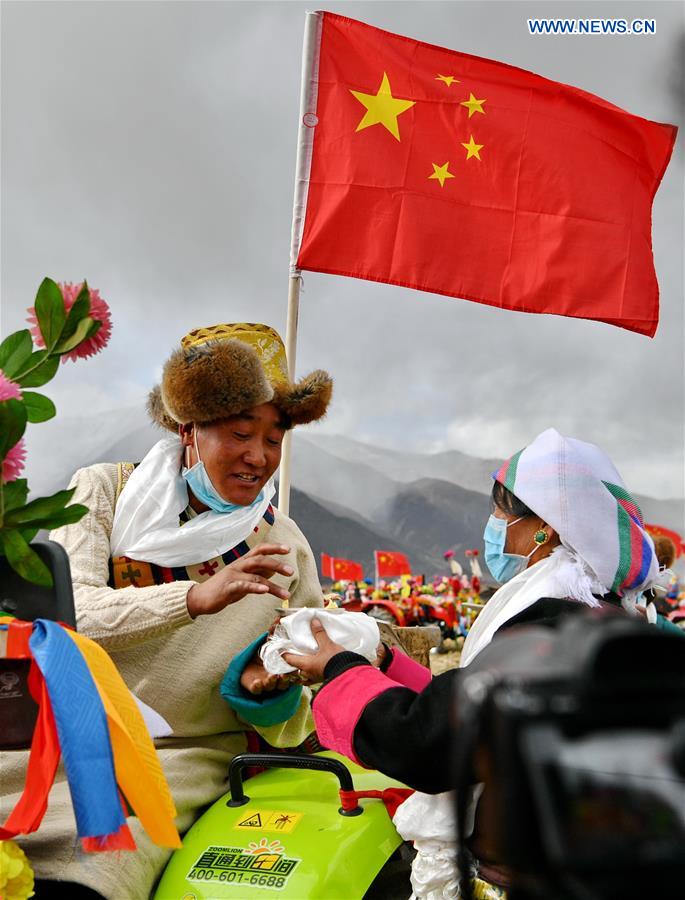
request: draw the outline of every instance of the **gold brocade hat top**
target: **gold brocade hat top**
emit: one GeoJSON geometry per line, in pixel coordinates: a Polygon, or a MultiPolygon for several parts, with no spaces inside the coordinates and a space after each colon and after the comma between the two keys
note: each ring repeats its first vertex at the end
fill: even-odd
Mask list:
{"type": "Polygon", "coordinates": [[[284,413],[289,426],[315,421],[325,414],[332,394],[332,380],[326,372],[317,370],[295,383],[289,381],[284,345],[278,333],[271,326],[255,323],[231,323],[193,329],[182,338],[180,348],[174,351],[164,366],[161,384],[153,389],[148,398],[148,410],[154,422],[176,433],[180,424],[207,424],[237,414],[262,403],[271,402],[284,413]]]}
{"type": "Polygon", "coordinates": [[[203,328],[194,329],[182,338],[181,346],[186,349],[215,340],[239,340],[253,347],[257,352],[269,382],[274,386],[288,382],[288,369],[285,349],[282,339],[276,330],[267,325],[256,323],[238,323],[234,324],[221,324],[203,328]]]}

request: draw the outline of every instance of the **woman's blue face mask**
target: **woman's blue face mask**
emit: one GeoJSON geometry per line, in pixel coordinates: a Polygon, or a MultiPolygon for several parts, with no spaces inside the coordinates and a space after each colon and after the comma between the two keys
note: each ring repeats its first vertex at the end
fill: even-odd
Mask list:
{"type": "Polygon", "coordinates": [[[527,568],[530,557],[539,548],[537,544],[527,556],[505,552],[507,528],[521,521],[525,516],[520,517],[510,522],[494,515],[490,515],[484,531],[483,537],[485,545],[485,561],[492,576],[500,584],[510,580],[527,568]]]}

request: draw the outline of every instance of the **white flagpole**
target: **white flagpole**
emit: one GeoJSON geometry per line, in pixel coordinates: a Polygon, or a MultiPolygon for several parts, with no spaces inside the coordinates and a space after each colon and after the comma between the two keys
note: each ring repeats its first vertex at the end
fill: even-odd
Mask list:
{"type": "MultiPolygon", "coordinates": [[[[286,334],[286,350],[289,378],[292,383],[295,379],[297,336],[301,274],[296,265],[303,231],[315,128],[317,123],[316,112],[318,89],[319,54],[323,16],[321,12],[306,12],[302,62],[300,109],[291,245],[286,334]]],[[[286,516],[289,512],[292,440],[292,429],[285,434],[280,467],[278,509],[286,516]]]]}
{"type": "MultiPolygon", "coordinates": [[[[297,326],[301,277],[297,274],[289,278],[287,321],[286,332],[286,352],[288,367],[288,374],[290,381],[294,382],[295,374],[297,338],[297,326]]],[[[280,466],[279,485],[278,508],[285,515],[289,514],[290,483],[292,443],[292,428],[284,436],[280,466]]]]}

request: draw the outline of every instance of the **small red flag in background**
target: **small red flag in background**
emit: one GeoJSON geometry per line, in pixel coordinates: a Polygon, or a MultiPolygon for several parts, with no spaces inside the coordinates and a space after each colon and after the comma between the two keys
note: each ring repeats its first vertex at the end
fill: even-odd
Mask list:
{"type": "Polygon", "coordinates": [[[595,319],[652,336],[658,323],[658,289],[651,248],[651,203],[671,155],[677,128],[637,117],[577,88],[557,83],[513,66],[425,44],[330,13],[318,13],[318,53],[312,53],[312,107],[303,119],[311,152],[303,231],[294,241],[297,268],[374,280],[467,299],[507,309],[595,319]]]}
{"type": "Polygon", "coordinates": [[[364,578],[362,565],[354,561],[332,557],[325,553],[321,553],[321,569],[322,577],[328,577],[335,581],[344,580],[358,581],[364,578]]]}
{"type": "Polygon", "coordinates": [[[377,577],[390,577],[411,574],[411,567],[405,554],[398,552],[382,551],[374,550],[377,577]]]}

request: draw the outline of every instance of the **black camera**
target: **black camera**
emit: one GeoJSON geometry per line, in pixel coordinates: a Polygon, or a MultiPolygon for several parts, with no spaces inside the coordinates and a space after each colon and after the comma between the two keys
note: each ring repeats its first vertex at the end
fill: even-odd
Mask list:
{"type": "MultiPolygon", "coordinates": [[[[519,627],[495,640],[464,670],[458,686],[454,710],[455,765],[458,835],[464,835],[475,781],[485,785],[477,809],[475,830],[459,846],[459,871],[469,872],[470,859],[465,844],[476,858],[505,870],[509,900],[619,900],[680,896],[685,888],[685,638],[615,614],[605,615],[589,612],[568,617],[557,628],[519,627]]],[[[462,877],[462,897],[471,897],[469,879],[462,877]]]]}

